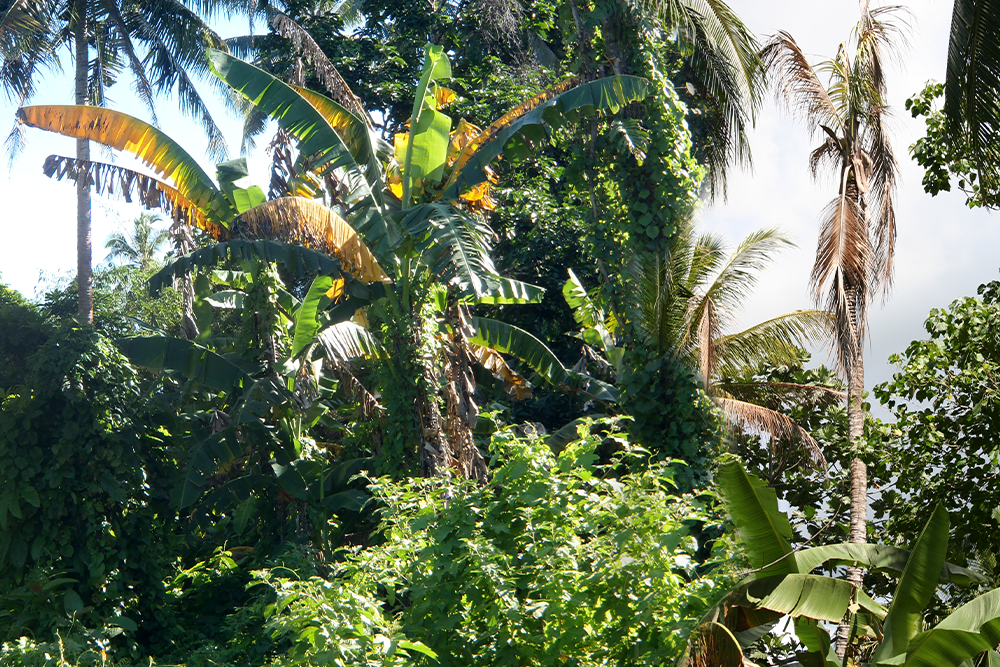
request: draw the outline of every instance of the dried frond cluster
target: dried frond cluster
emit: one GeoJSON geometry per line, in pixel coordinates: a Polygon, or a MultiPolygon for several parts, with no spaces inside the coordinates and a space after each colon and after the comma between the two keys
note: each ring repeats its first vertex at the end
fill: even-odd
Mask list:
{"type": "Polygon", "coordinates": [[[855,50],[851,55],[843,43],[836,57],[812,66],[791,35],[779,31],[763,50],[764,61],[777,75],[776,92],[792,111],[807,121],[810,132],[823,136],[823,142],[811,153],[809,163],[814,177],[827,170],[837,175],[838,195],[824,210],[816,259],[810,279],[816,301],[836,317],[838,358],[843,371],[850,373],[863,346],[869,302],[880,293],[884,296],[891,287],[896,236],[895,201],[898,167],[886,127],[888,116],[885,73],[888,61],[899,56],[899,45],[905,44],[903,27],[892,19],[903,11],[900,7],[889,6],[864,11],[853,33],[855,50]]]}

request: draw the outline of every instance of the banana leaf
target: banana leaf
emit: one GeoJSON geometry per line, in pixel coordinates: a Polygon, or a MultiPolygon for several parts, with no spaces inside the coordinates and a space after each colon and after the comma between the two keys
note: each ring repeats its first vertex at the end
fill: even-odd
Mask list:
{"type": "Polygon", "coordinates": [[[486,167],[503,152],[509,140],[523,133],[536,133],[543,129],[543,122],[552,123],[568,112],[588,108],[615,113],[623,106],[642,99],[649,93],[650,85],[646,79],[630,76],[617,76],[604,78],[577,86],[559,94],[553,95],[544,94],[519,107],[492,125],[460,155],[441,197],[445,200],[457,199],[460,194],[472,187],[487,180],[486,167]]]}
{"type": "Polygon", "coordinates": [[[910,640],[905,653],[873,664],[878,665],[902,665],[906,667],[957,667],[963,662],[995,649],[1000,643],[1000,589],[994,589],[959,608],[934,627],[918,634],[910,640]]]}
{"type": "Polygon", "coordinates": [[[545,289],[541,287],[509,278],[501,277],[491,277],[485,294],[478,296],[473,299],[475,303],[485,305],[500,305],[541,303],[544,297],[545,289]]]}
{"type": "Polygon", "coordinates": [[[300,154],[317,157],[314,169],[330,170],[336,168],[342,169],[348,197],[346,203],[352,224],[381,263],[388,265],[387,260],[399,239],[399,234],[393,222],[385,214],[379,197],[384,187],[370,187],[365,170],[360,167],[345,142],[317,109],[291,87],[260,69],[218,50],[208,49],[210,67],[213,73],[243,95],[260,111],[275,119],[282,128],[297,139],[300,154]]]}
{"type": "Polygon", "coordinates": [[[450,138],[451,118],[438,110],[432,82],[451,78],[450,60],[441,45],[425,44],[424,49],[424,59],[422,73],[415,92],[403,168],[403,187],[402,206],[404,210],[410,206],[413,187],[428,181],[437,184],[443,176],[450,138]]]}
{"type": "Polygon", "coordinates": [[[314,279],[306,295],[294,316],[294,330],[292,347],[290,356],[294,358],[313,341],[320,329],[321,325],[319,313],[330,301],[328,294],[334,283],[334,279],[329,276],[320,275],[314,279]]]}
{"type": "Polygon", "coordinates": [[[132,153],[163,178],[169,180],[182,195],[206,212],[213,211],[223,220],[230,220],[235,213],[224,199],[212,179],[186,151],[163,132],[141,120],[120,112],[99,107],[64,105],[42,105],[21,107],[16,114],[20,123],[75,138],[85,138],[116,149],[132,153]]]}
{"type": "Polygon", "coordinates": [[[316,250],[300,246],[272,241],[257,241],[235,240],[202,248],[171,261],[149,279],[150,294],[157,296],[163,287],[172,286],[174,277],[183,277],[196,268],[205,269],[228,260],[243,261],[256,260],[281,264],[292,275],[302,278],[312,274],[321,274],[336,278],[342,277],[338,260],[316,250]]]}
{"type": "Polygon", "coordinates": [[[196,382],[216,391],[230,391],[237,387],[249,387],[253,381],[240,367],[215,352],[187,340],[162,336],[145,336],[119,339],[115,343],[121,351],[133,364],[157,371],[173,371],[181,373],[188,380],[196,382]]]}
{"type": "Polygon", "coordinates": [[[737,460],[729,460],[719,467],[718,482],[728,510],[737,529],[738,534],[754,569],[768,567],[768,573],[774,575],[799,572],[790,544],[793,535],[787,516],[778,509],[776,493],[757,477],[748,474],[737,460]]]}
{"type": "Polygon", "coordinates": [[[906,652],[911,639],[923,630],[923,617],[927,606],[937,589],[939,576],[945,564],[949,535],[949,521],[947,511],[939,504],[918,538],[904,569],[894,594],[883,629],[884,637],[872,656],[872,660],[877,663],[906,652]]]}
{"type": "Polygon", "coordinates": [[[486,347],[505,354],[510,354],[524,363],[550,383],[560,388],[574,390],[597,400],[613,402],[618,400],[618,394],[615,388],[588,376],[567,370],[547,346],[534,336],[524,330],[509,324],[486,318],[472,316],[469,321],[476,333],[468,339],[470,343],[486,347]]]}

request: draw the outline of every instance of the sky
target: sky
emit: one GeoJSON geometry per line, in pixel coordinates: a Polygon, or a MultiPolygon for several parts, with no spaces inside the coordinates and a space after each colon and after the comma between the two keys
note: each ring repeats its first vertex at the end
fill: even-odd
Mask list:
{"type": "MultiPolygon", "coordinates": [[[[918,92],[929,78],[943,81],[952,3],[945,0],[915,0],[905,4],[912,13],[911,46],[899,67],[889,73],[889,100],[897,114],[891,126],[903,178],[897,204],[898,236],[895,284],[887,303],[872,305],[867,356],[867,386],[890,379],[893,368],[886,361],[891,353],[903,351],[912,340],[926,337],[922,324],[931,308],[943,308],[956,298],[975,294],[979,284],[996,278],[1000,261],[994,259],[1000,238],[1000,225],[991,212],[967,209],[962,193],[944,193],[932,199],[921,188],[922,170],[908,156],[907,148],[923,134],[923,121],[912,119],[903,107],[906,98],[918,92]]],[[[724,234],[734,246],[752,231],[775,225],[796,238],[799,248],[784,250],[771,270],[762,277],[755,297],[748,300],[741,320],[747,326],[782,313],[812,306],[807,285],[815,250],[820,210],[837,192],[833,181],[814,183],[808,174],[807,157],[817,140],[810,140],[804,125],[768,100],[750,136],[755,166],[752,172],[732,174],[727,200],[704,205],[700,218],[702,227],[724,234]]],[[[72,275],[75,271],[75,187],[69,182],[54,182],[40,172],[48,154],[74,155],[74,141],[38,130],[28,129],[28,148],[9,171],[0,167],[0,199],[6,203],[0,239],[0,280],[33,298],[40,275],[72,275]]],[[[856,0],[731,0],[732,8],[761,39],[781,28],[791,34],[813,61],[836,54],[839,43],[847,39],[860,10],[856,0]]],[[[176,101],[163,98],[157,107],[162,129],[178,141],[213,174],[213,162],[204,155],[206,140],[199,126],[174,111],[176,101]]],[[[140,210],[95,196],[93,231],[95,265],[105,257],[104,239],[138,214],[140,210]]],[[[69,77],[57,73],[47,78],[34,103],[65,104],[72,101],[69,77]]],[[[227,114],[210,90],[207,99],[229,142],[231,157],[238,156],[241,123],[227,114]]],[[[149,120],[124,81],[110,90],[117,109],[149,120]]],[[[251,156],[251,179],[266,188],[268,160],[261,149],[251,156]]],[[[0,134],[13,125],[15,106],[0,98],[0,134]]],[[[217,27],[224,36],[246,33],[245,24],[231,23],[217,27]]],[[[111,157],[95,147],[93,158],[107,161],[111,157]]],[[[821,351],[813,361],[828,360],[821,351]]]]}

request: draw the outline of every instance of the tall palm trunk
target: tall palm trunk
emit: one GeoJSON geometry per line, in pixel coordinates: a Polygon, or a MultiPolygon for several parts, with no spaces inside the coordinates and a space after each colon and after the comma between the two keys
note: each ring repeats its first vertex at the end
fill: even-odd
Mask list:
{"type": "MultiPolygon", "coordinates": [[[[864,428],[864,411],[863,407],[864,375],[863,345],[858,344],[850,372],[848,384],[848,436],[853,455],[850,472],[850,502],[849,543],[867,543],[867,466],[859,457],[864,428]]],[[[843,659],[850,639],[851,615],[849,611],[838,627],[836,654],[843,659]]],[[[846,578],[857,590],[861,590],[864,574],[864,568],[852,566],[848,568],[846,578]]]]}
{"type": "MultiPolygon", "coordinates": [[[[93,324],[92,263],[91,221],[91,197],[89,177],[77,177],[77,220],[78,310],[80,323],[93,324]]],[[[75,80],[75,104],[85,106],[88,102],[88,67],[89,63],[88,44],[87,0],[75,0],[76,28],[74,32],[76,65],[75,80]]],[[[88,139],[77,139],[77,156],[78,164],[83,165],[90,161],[90,148],[88,139]]]]}

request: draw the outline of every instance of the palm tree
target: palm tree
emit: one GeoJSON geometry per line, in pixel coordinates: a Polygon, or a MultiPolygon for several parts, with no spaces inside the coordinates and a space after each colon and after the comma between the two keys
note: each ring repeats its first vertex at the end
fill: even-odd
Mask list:
{"type": "MultiPolygon", "coordinates": [[[[116,0],[98,3],[91,0],[15,0],[0,20],[0,83],[7,95],[23,104],[31,99],[43,70],[58,66],[60,52],[65,48],[71,52],[75,63],[74,104],[104,106],[107,102],[106,89],[115,82],[122,69],[129,68],[135,78],[135,90],[149,108],[155,123],[154,94],[176,92],[181,109],[199,119],[209,138],[208,152],[218,157],[226,153],[224,138],[195,86],[194,77],[207,72],[206,48],[225,48],[224,42],[207,24],[198,12],[210,15],[222,8],[237,10],[246,6],[233,0],[200,0],[188,3],[172,0],[116,0]]],[[[77,180],[77,253],[79,296],[80,321],[92,322],[91,237],[91,195],[85,179],[77,180]]],[[[76,160],[82,169],[90,163],[89,140],[77,139],[76,160]]],[[[23,139],[17,126],[7,141],[13,156],[18,152],[23,139]]]]}
{"type": "MultiPolygon", "coordinates": [[[[776,77],[779,97],[805,120],[811,133],[820,135],[824,140],[810,155],[810,168],[814,177],[827,170],[837,174],[838,194],[824,209],[811,283],[816,301],[836,318],[836,348],[839,364],[848,377],[848,436],[855,453],[850,474],[851,490],[850,541],[858,544],[867,541],[867,469],[859,454],[864,433],[864,363],[863,350],[869,301],[880,293],[886,297],[892,280],[896,226],[894,204],[898,168],[886,125],[889,110],[886,97],[886,64],[905,43],[905,36],[893,19],[900,7],[869,8],[865,2],[860,20],[852,33],[854,54],[848,53],[846,44],[842,44],[835,58],[812,66],[790,34],[778,32],[765,47],[763,58],[776,77]],[[825,87],[820,76],[829,79],[825,87]]],[[[842,656],[846,646],[848,626],[842,623],[838,637],[838,650],[842,656]]],[[[861,585],[863,570],[853,567],[847,577],[856,585],[861,585]]]]}
{"type": "Polygon", "coordinates": [[[162,214],[142,212],[133,222],[133,228],[127,235],[121,231],[117,231],[111,234],[105,244],[105,248],[111,251],[107,256],[108,260],[123,259],[125,263],[145,272],[154,267],[159,261],[158,256],[169,240],[170,234],[167,229],[154,229],[154,225],[163,222],[162,214]]]}
{"type": "Polygon", "coordinates": [[[632,262],[629,279],[636,295],[629,316],[640,343],[677,356],[699,372],[706,392],[721,410],[731,431],[737,435],[746,431],[768,434],[774,447],[799,442],[825,470],[825,459],[815,439],[792,419],[768,406],[778,401],[793,399],[826,402],[843,399],[843,394],[827,388],[789,383],[759,382],[748,380],[761,364],[784,364],[797,362],[801,348],[810,342],[825,341],[832,332],[831,317],[821,310],[800,310],[782,314],[738,332],[732,330],[743,304],[757,285],[759,273],[774,261],[777,250],[794,244],[774,228],[750,234],[731,255],[726,255],[726,245],[720,236],[706,233],[696,238],[694,227],[688,222],[679,232],[671,251],[665,256],[642,256],[632,262]]]}

